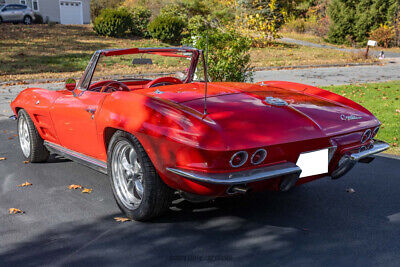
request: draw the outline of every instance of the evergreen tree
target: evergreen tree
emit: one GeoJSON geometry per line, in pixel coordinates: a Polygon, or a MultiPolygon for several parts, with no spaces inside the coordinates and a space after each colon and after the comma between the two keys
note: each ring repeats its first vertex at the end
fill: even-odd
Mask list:
{"type": "Polygon", "coordinates": [[[371,31],[386,23],[391,23],[395,8],[397,5],[398,0],[332,0],[328,11],[332,21],[332,24],[328,34],[328,38],[331,42],[340,44],[345,43],[364,43],[366,42],[371,31]]]}

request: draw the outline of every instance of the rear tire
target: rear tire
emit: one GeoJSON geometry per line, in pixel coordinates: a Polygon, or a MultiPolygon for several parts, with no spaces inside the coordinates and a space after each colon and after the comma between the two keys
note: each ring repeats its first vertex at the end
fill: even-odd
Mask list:
{"type": "Polygon", "coordinates": [[[18,113],[18,132],[19,142],[24,156],[26,160],[33,163],[44,162],[48,160],[49,156],[49,152],[44,145],[44,141],[39,134],[32,120],[29,115],[25,110],[21,109],[18,113]]]}
{"type": "Polygon", "coordinates": [[[131,219],[139,221],[145,221],[159,216],[168,210],[173,194],[173,190],[166,185],[161,179],[147,154],[137,138],[130,134],[122,131],[117,131],[111,139],[108,147],[107,156],[108,172],[114,197],[120,209],[131,219]]]}
{"type": "Polygon", "coordinates": [[[3,22],[3,20],[0,16],[0,24],[4,23],[3,22]]]}

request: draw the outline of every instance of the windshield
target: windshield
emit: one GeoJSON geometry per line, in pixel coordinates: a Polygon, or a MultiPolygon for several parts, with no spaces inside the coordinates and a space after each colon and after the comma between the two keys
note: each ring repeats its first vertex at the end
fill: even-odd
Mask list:
{"type": "Polygon", "coordinates": [[[134,80],[151,80],[162,77],[172,77],[180,79],[183,83],[186,80],[189,70],[193,54],[190,52],[158,52],[150,52],[131,54],[107,56],[103,55],[100,58],[98,62],[91,81],[91,84],[106,79],[123,81],[134,80]]]}

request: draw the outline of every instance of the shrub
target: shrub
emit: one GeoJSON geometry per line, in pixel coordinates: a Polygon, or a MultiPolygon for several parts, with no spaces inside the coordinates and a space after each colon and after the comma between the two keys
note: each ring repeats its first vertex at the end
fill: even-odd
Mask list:
{"type": "Polygon", "coordinates": [[[132,15],[125,9],[104,9],[101,13],[95,20],[93,28],[96,33],[100,35],[112,37],[120,37],[126,34],[127,30],[131,27],[132,21],[132,15]]]}
{"type": "Polygon", "coordinates": [[[206,29],[206,24],[202,16],[201,15],[197,15],[189,19],[187,27],[188,32],[189,32],[192,36],[205,31],[206,29]]]}
{"type": "Polygon", "coordinates": [[[316,35],[320,37],[325,37],[327,34],[329,30],[329,18],[327,17],[320,18],[315,16],[311,16],[307,18],[295,18],[291,19],[285,24],[284,29],[287,31],[291,32],[304,33],[308,33],[316,35]]]}
{"type": "Polygon", "coordinates": [[[395,29],[393,26],[385,25],[380,25],[380,27],[372,31],[370,35],[370,38],[376,41],[377,41],[380,46],[385,46],[383,47],[388,48],[394,40],[396,35],[395,34],[395,29]]]}
{"type": "Polygon", "coordinates": [[[306,30],[306,22],[304,18],[296,18],[290,20],[286,23],[284,28],[288,31],[300,33],[304,33],[306,30]]]}
{"type": "Polygon", "coordinates": [[[184,21],[181,17],[170,15],[165,14],[157,17],[148,25],[148,29],[149,33],[152,37],[164,42],[171,44],[180,44],[182,37],[182,33],[186,25],[184,21]]]}
{"type": "Polygon", "coordinates": [[[188,18],[187,12],[181,2],[176,2],[165,6],[160,10],[160,14],[158,15],[165,16],[169,16],[180,17],[184,20],[187,20],[188,18]]]}
{"type": "Polygon", "coordinates": [[[130,11],[132,15],[132,22],[130,28],[132,35],[142,37],[148,37],[149,35],[147,29],[150,19],[151,15],[151,11],[148,9],[144,7],[139,6],[134,8],[130,9],[130,11]]]}
{"type": "MultiPolygon", "coordinates": [[[[235,31],[224,32],[217,29],[213,29],[209,31],[209,44],[208,67],[208,76],[211,81],[231,81],[242,82],[252,80],[252,76],[250,64],[250,55],[249,53],[251,45],[251,40],[245,37],[241,36],[235,31]]],[[[199,39],[197,39],[195,44],[191,44],[198,48],[205,50],[207,42],[206,32],[203,31],[198,33],[199,39]]]]}
{"type": "Polygon", "coordinates": [[[102,10],[112,8],[117,8],[121,4],[123,0],[91,0],[90,3],[91,18],[92,22],[96,20],[94,19],[99,16],[101,14],[102,10]]]}

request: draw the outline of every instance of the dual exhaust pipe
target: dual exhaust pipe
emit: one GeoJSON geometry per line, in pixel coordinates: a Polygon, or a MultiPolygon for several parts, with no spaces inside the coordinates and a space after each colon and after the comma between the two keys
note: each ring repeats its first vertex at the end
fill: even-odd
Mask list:
{"type": "MultiPolygon", "coordinates": [[[[299,178],[299,173],[295,173],[293,174],[287,175],[281,178],[281,180],[279,184],[279,190],[283,192],[289,191],[291,188],[295,186],[299,178]]],[[[241,185],[234,185],[228,188],[227,193],[227,194],[231,195],[242,194],[242,195],[246,194],[251,191],[251,188],[246,185],[247,184],[243,184],[241,185]]]]}

